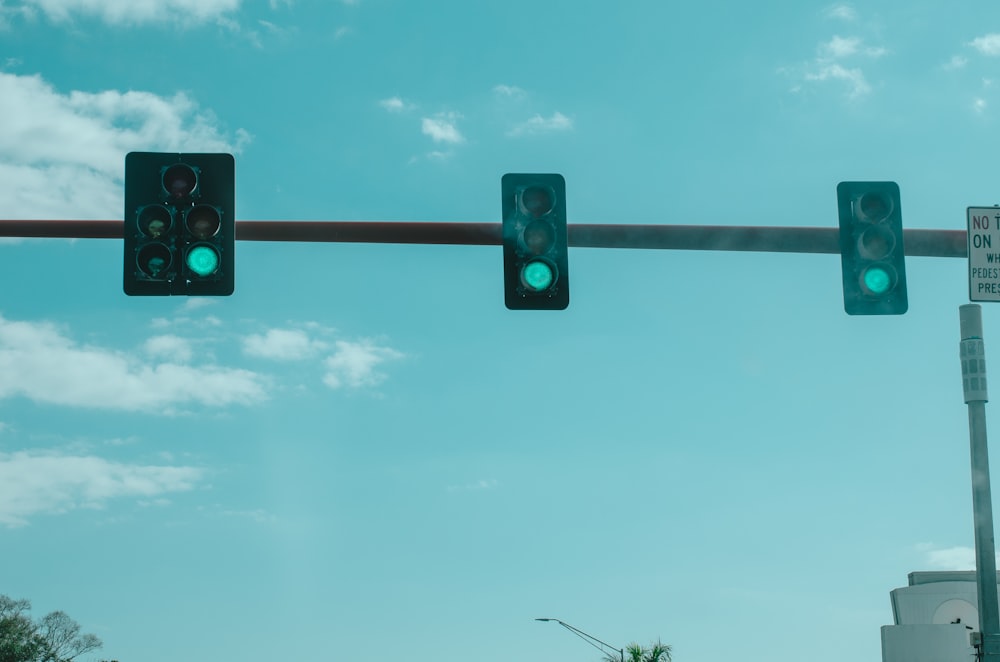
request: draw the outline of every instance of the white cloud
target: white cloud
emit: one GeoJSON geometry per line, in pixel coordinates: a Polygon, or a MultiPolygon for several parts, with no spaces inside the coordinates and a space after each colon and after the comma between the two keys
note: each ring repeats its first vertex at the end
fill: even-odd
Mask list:
{"type": "Polygon", "coordinates": [[[193,354],[190,341],[175,335],[160,335],[151,337],[145,342],[144,347],[147,353],[153,357],[171,359],[175,360],[182,363],[186,363],[190,361],[193,354]]]}
{"type": "Polygon", "coordinates": [[[976,98],[973,102],[972,107],[973,111],[980,114],[984,112],[987,106],[986,100],[981,98],[976,98]]]}
{"type": "Polygon", "coordinates": [[[403,354],[391,348],[377,345],[373,341],[365,339],[359,342],[337,341],[335,353],[324,361],[326,372],[323,381],[331,388],[339,388],[346,385],[355,388],[377,385],[385,379],[385,375],[377,371],[377,367],[384,362],[401,358],[403,354]]]}
{"type": "Polygon", "coordinates": [[[433,118],[422,118],[422,132],[426,135],[430,136],[435,142],[443,142],[451,144],[459,144],[464,142],[464,138],[455,125],[456,120],[460,118],[460,115],[453,113],[444,113],[438,115],[433,118]]]}
{"type": "Polygon", "coordinates": [[[278,36],[284,36],[288,34],[289,30],[278,25],[272,22],[261,19],[258,19],[257,23],[271,34],[278,36]]]}
{"type": "Polygon", "coordinates": [[[926,563],[934,570],[970,570],[975,569],[975,550],[971,547],[958,546],[940,549],[934,549],[933,544],[923,543],[916,546],[918,550],[924,553],[926,563]]]}
{"type": "Polygon", "coordinates": [[[406,102],[397,96],[385,99],[379,101],[379,105],[386,110],[390,112],[402,112],[410,110],[414,107],[414,105],[406,102]]]}
{"type": "MultiPolygon", "coordinates": [[[[853,100],[864,96],[871,92],[871,87],[868,83],[864,71],[858,66],[848,67],[840,62],[847,60],[857,62],[860,58],[877,59],[886,55],[890,52],[882,46],[867,46],[861,37],[833,35],[828,41],[820,42],[817,46],[817,54],[812,60],[793,67],[779,67],[778,72],[798,79],[791,89],[794,93],[801,91],[804,87],[797,81],[818,82],[831,80],[848,83],[847,97],[853,100]]],[[[837,5],[827,9],[826,16],[850,20],[856,18],[852,9],[845,5],[837,5]]]]}
{"type": "Polygon", "coordinates": [[[551,117],[545,118],[537,114],[533,117],[517,125],[507,132],[508,136],[514,137],[518,136],[569,130],[573,128],[573,123],[571,119],[559,112],[555,112],[551,117]]]}
{"type": "Polygon", "coordinates": [[[822,81],[830,79],[845,81],[849,86],[849,90],[848,94],[849,98],[855,99],[865,95],[870,92],[870,87],[866,80],[862,71],[858,68],[848,69],[838,64],[829,64],[820,68],[818,71],[806,73],[805,79],[809,81],[822,81]]]}
{"type": "Polygon", "coordinates": [[[522,89],[516,86],[510,86],[503,84],[498,84],[493,89],[494,93],[500,97],[515,98],[520,98],[525,96],[526,92],[522,89]]]}
{"type": "MultiPolygon", "coordinates": [[[[263,376],[251,371],[208,364],[189,366],[171,361],[144,363],[119,351],[77,344],[49,323],[13,322],[0,317],[0,398],[22,396],[37,402],[55,405],[101,409],[143,411],[168,414],[176,413],[178,406],[195,404],[218,406],[255,403],[266,399],[263,376]]],[[[170,340],[161,342],[160,348],[168,344],[170,340]]]]}
{"type": "Polygon", "coordinates": [[[829,42],[820,44],[819,49],[820,55],[824,57],[840,58],[852,55],[858,51],[861,40],[856,37],[850,37],[846,38],[835,35],[829,42]]]}
{"type": "Polygon", "coordinates": [[[239,129],[235,144],[225,138],[212,114],[201,111],[183,92],[168,98],[142,91],[59,92],[39,76],[21,76],[0,72],[0,188],[5,214],[10,218],[114,218],[121,215],[121,188],[125,154],[129,151],[239,151],[250,135],[239,129]]]}
{"type": "Polygon", "coordinates": [[[191,312],[203,308],[218,305],[219,301],[216,299],[212,299],[204,297],[187,297],[181,306],[180,309],[185,312],[191,312]]]}
{"type": "Polygon", "coordinates": [[[75,15],[96,17],[112,25],[124,25],[171,22],[182,26],[202,23],[223,17],[239,9],[242,0],[25,0],[24,5],[30,8],[38,7],[53,21],[68,21],[75,15]]]}
{"type": "Polygon", "coordinates": [[[828,7],[824,13],[824,17],[829,18],[850,21],[856,20],[857,14],[853,8],[844,4],[838,4],[828,7]]]}
{"type": "Polygon", "coordinates": [[[254,334],[246,337],[243,342],[243,350],[246,354],[257,357],[281,360],[295,360],[307,358],[326,348],[326,342],[311,340],[304,331],[296,330],[270,329],[264,335],[254,334]]]}
{"type": "Polygon", "coordinates": [[[991,33],[975,39],[968,44],[984,55],[993,56],[1000,55],[1000,33],[991,33]]]}
{"type": "Polygon", "coordinates": [[[96,456],[78,456],[36,451],[22,451],[13,453],[0,453],[0,524],[12,527],[25,525],[31,516],[43,513],[59,513],[78,508],[101,508],[114,499],[133,497],[153,498],[166,493],[191,490],[202,477],[205,471],[195,467],[172,466],[134,465],[112,462],[96,456]]]}

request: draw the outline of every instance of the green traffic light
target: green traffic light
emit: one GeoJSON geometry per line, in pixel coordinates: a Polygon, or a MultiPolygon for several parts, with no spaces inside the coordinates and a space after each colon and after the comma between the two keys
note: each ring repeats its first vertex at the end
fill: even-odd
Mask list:
{"type": "Polygon", "coordinates": [[[883,295],[891,289],[893,284],[893,278],[889,271],[884,267],[879,265],[873,265],[865,270],[862,276],[863,285],[867,291],[874,295],[878,296],[883,295]]]}
{"type": "Polygon", "coordinates": [[[521,275],[522,284],[533,292],[540,292],[549,289],[553,284],[555,280],[555,272],[553,266],[546,262],[541,260],[535,260],[528,263],[522,268],[521,275]]]}
{"type": "Polygon", "coordinates": [[[201,277],[206,277],[216,272],[219,266],[219,256],[215,249],[206,245],[196,245],[187,254],[186,260],[188,268],[197,275],[201,277]]]}

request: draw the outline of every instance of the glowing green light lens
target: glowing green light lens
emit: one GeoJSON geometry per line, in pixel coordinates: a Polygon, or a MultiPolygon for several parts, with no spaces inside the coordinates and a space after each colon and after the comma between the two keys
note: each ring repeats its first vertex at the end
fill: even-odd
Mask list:
{"type": "Polygon", "coordinates": [[[205,277],[214,273],[219,268],[219,254],[211,247],[202,245],[193,247],[187,254],[187,267],[198,276],[205,277]]]}
{"type": "Polygon", "coordinates": [[[521,274],[522,283],[528,288],[535,292],[541,292],[551,287],[555,279],[555,274],[553,268],[547,263],[540,260],[529,262],[529,263],[523,267],[521,274]]]}
{"type": "Polygon", "coordinates": [[[863,273],[863,283],[865,288],[874,295],[880,295],[884,294],[890,290],[892,286],[892,277],[884,268],[877,266],[871,266],[863,273]]]}

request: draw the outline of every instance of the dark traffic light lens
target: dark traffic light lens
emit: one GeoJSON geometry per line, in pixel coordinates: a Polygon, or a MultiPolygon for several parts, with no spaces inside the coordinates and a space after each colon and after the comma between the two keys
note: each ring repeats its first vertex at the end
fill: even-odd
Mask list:
{"type": "Polygon", "coordinates": [[[203,240],[215,236],[218,232],[221,226],[221,219],[219,211],[214,207],[207,205],[199,205],[194,207],[187,213],[185,221],[188,230],[195,238],[203,240]]]}
{"type": "Polygon", "coordinates": [[[168,208],[161,205],[147,205],[139,210],[137,218],[137,225],[140,232],[146,236],[155,238],[163,236],[168,232],[172,224],[172,216],[171,212],[168,208]]]}
{"type": "Polygon", "coordinates": [[[864,258],[870,260],[882,260],[891,254],[895,248],[896,239],[890,228],[884,223],[866,228],[859,236],[857,242],[858,253],[864,258]]]}
{"type": "Polygon", "coordinates": [[[191,247],[186,256],[186,262],[189,269],[195,274],[200,277],[206,277],[215,273],[218,269],[220,262],[220,256],[214,247],[206,244],[200,244],[191,247]]]}
{"type": "Polygon", "coordinates": [[[556,239],[556,233],[555,228],[552,224],[545,221],[536,220],[527,224],[522,235],[522,242],[526,251],[534,255],[541,255],[549,252],[554,246],[556,239]]]}
{"type": "Polygon", "coordinates": [[[877,297],[884,295],[895,287],[896,281],[896,277],[895,272],[889,264],[876,264],[868,267],[861,273],[860,283],[865,293],[871,296],[877,297]]]}
{"type": "Polygon", "coordinates": [[[520,198],[520,202],[523,212],[534,218],[538,218],[547,214],[553,209],[554,203],[554,194],[548,187],[534,186],[526,187],[521,193],[520,198]]]}
{"type": "Polygon", "coordinates": [[[163,175],[163,188],[171,198],[178,199],[188,196],[193,192],[197,185],[197,175],[192,167],[184,164],[176,164],[167,168],[163,175]]]}
{"type": "Polygon", "coordinates": [[[893,204],[889,197],[881,192],[872,192],[871,191],[863,194],[857,202],[858,212],[860,219],[871,223],[878,223],[886,219],[893,212],[893,204]]]}
{"type": "Polygon", "coordinates": [[[155,242],[144,245],[137,253],[136,259],[138,269],[150,279],[156,279],[165,280],[172,261],[172,256],[168,247],[164,244],[158,242],[155,242]]]}
{"type": "Polygon", "coordinates": [[[522,285],[530,291],[536,293],[550,289],[555,282],[557,275],[556,269],[554,265],[546,260],[535,259],[529,262],[523,266],[520,276],[522,285]]]}

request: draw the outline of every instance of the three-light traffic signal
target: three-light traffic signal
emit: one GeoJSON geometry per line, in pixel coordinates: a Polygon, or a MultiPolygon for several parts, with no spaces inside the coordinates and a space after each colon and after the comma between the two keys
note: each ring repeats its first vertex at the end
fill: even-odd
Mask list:
{"type": "Polygon", "coordinates": [[[505,299],[506,307],[512,310],[562,310],[568,307],[569,299],[567,221],[564,177],[558,174],[511,174],[502,176],[502,228],[504,267],[505,299]]]}
{"type": "Polygon", "coordinates": [[[904,259],[903,235],[899,186],[894,182],[841,182],[837,187],[845,312],[852,315],[888,315],[905,314],[908,306],[904,259]]]}
{"type": "Polygon", "coordinates": [[[234,290],[235,181],[234,160],[231,154],[182,154],[134,152],[127,154],[125,163],[124,290],[127,295],[149,296],[166,295],[231,295],[234,290]]]}

